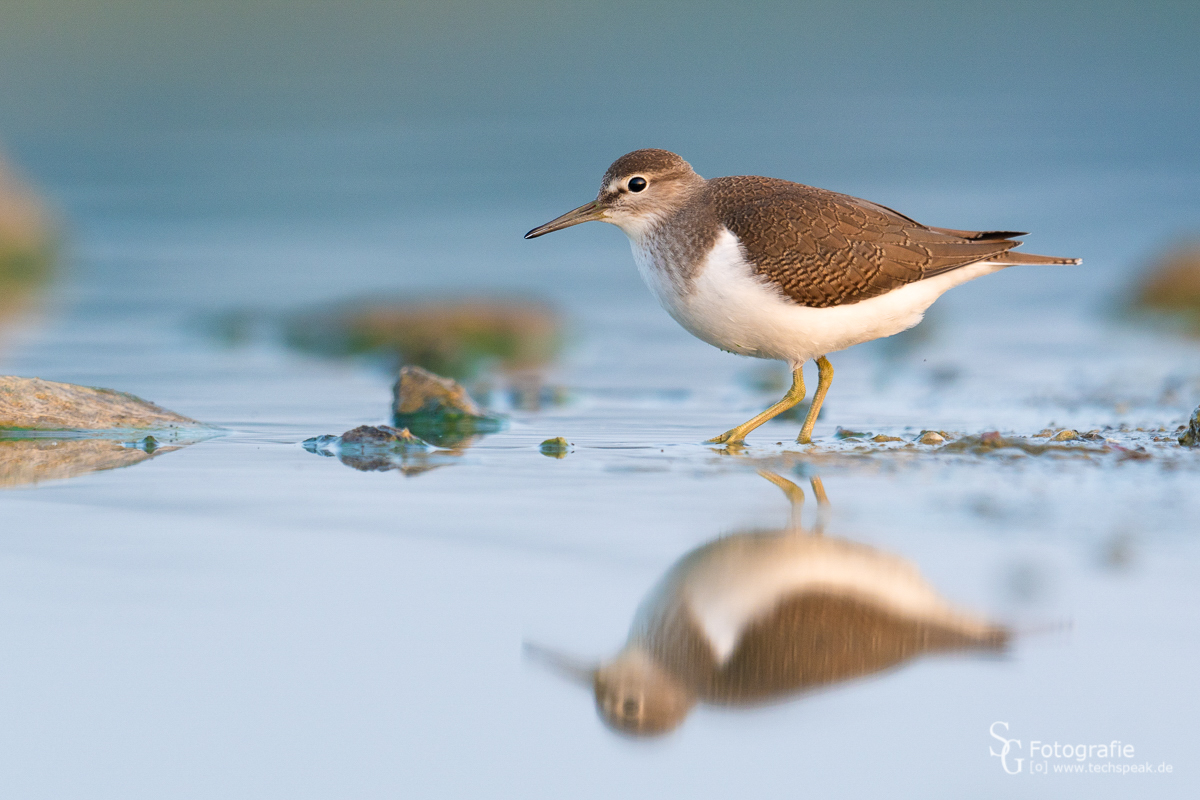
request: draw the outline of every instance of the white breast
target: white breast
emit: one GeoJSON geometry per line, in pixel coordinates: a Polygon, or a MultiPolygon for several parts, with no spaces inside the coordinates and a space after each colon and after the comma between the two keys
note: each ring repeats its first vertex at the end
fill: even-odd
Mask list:
{"type": "Polygon", "coordinates": [[[639,614],[644,624],[653,625],[652,619],[669,619],[665,605],[682,605],[704,634],[719,664],[731,657],[748,625],[772,612],[783,599],[808,592],[824,592],[858,599],[907,618],[954,627],[972,635],[981,635],[989,628],[984,621],[955,609],[939,596],[909,561],[865,546],[798,532],[741,534],[715,542],[688,557],[666,576],[639,614]]]}
{"type": "Polygon", "coordinates": [[[799,306],[763,277],[755,275],[737,237],[724,227],[707,257],[691,282],[674,281],[669,276],[681,272],[663,261],[664,255],[631,238],[635,260],[648,287],[671,316],[693,335],[721,349],[743,355],[787,361],[795,368],[808,360],[870,340],[896,334],[919,323],[926,309],[944,292],[971,279],[1002,269],[1004,265],[981,261],[851,305],[821,308],[799,306]]]}

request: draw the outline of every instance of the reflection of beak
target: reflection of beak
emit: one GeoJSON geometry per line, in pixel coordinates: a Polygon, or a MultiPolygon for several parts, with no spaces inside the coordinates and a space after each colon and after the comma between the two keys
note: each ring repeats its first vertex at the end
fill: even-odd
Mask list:
{"type": "Polygon", "coordinates": [[[524,642],[524,649],[527,655],[540,661],[565,677],[575,682],[591,687],[595,679],[596,668],[588,665],[576,658],[560,653],[530,642],[524,642]]]}
{"type": "Polygon", "coordinates": [[[528,232],[523,238],[529,239],[585,222],[590,221],[595,221],[603,219],[605,211],[600,205],[598,201],[592,201],[528,232]]]}

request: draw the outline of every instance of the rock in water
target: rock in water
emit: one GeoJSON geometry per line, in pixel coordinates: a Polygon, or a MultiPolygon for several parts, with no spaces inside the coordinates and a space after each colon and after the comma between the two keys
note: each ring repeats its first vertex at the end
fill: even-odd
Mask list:
{"type": "Polygon", "coordinates": [[[140,443],[129,443],[108,439],[95,438],[57,439],[40,437],[23,439],[0,438],[0,487],[9,487],[74,477],[93,472],[130,466],[164,453],[179,449],[179,446],[159,447],[145,440],[140,443]]]}
{"type": "Polygon", "coordinates": [[[1179,439],[1180,445],[1190,447],[1200,447],[1200,408],[1199,406],[1191,418],[1189,427],[1179,439]]]}
{"type": "Polygon", "coordinates": [[[376,427],[363,425],[344,433],[340,438],[343,445],[398,447],[426,447],[425,443],[406,429],[397,429],[387,426],[376,427]]]}
{"type": "Polygon", "coordinates": [[[500,420],[485,413],[469,396],[463,387],[453,380],[439,376],[417,366],[405,366],[400,370],[399,377],[394,387],[393,418],[395,426],[409,429],[415,435],[438,446],[453,446],[474,435],[495,432],[503,426],[500,420]]]}
{"type": "Polygon", "coordinates": [[[442,450],[430,452],[427,444],[406,429],[398,429],[388,426],[368,426],[364,425],[346,432],[342,436],[325,435],[305,440],[302,444],[305,450],[318,455],[337,458],[344,464],[360,471],[377,472],[396,470],[407,476],[417,475],[454,462],[461,454],[461,450],[442,450]]]}
{"type": "Polygon", "coordinates": [[[1188,325],[1193,334],[1200,334],[1200,244],[1191,242],[1179,244],[1152,267],[1134,299],[1134,305],[1142,309],[1178,317],[1188,325]]]}
{"type": "Polygon", "coordinates": [[[385,358],[394,365],[411,364],[465,381],[493,362],[508,373],[534,371],[553,360],[559,348],[561,324],[556,313],[541,302],[508,298],[462,298],[405,302],[373,299],[294,314],[284,322],[285,339],[292,347],[328,355],[371,355],[385,358]]]}
{"type": "Polygon", "coordinates": [[[15,175],[0,157],[0,318],[21,309],[34,291],[45,282],[49,276],[54,258],[54,236],[50,216],[36,193],[15,175]]]}
{"type": "Polygon", "coordinates": [[[10,376],[0,376],[0,430],[51,431],[82,430],[114,430],[168,427],[201,427],[202,423],[167,410],[130,394],[107,389],[10,376]]]}

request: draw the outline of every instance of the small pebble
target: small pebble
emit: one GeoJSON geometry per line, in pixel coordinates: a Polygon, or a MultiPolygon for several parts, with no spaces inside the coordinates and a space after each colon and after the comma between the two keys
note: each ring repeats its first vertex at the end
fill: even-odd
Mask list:
{"type": "Polygon", "coordinates": [[[1050,428],[1046,428],[1033,435],[1033,438],[1044,438],[1053,437],[1056,432],[1050,428]]]}
{"type": "Polygon", "coordinates": [[[928,445],[940,445],[945,443],[945,438],[937,432],[931,431],[927,431],[922,434],[918,440],[918,443],[928,445]]]}
{"type": "Polygon", "coordinates": [[[1051,441],[1067,441],[1080,439],[1080,437],[1077,431],[1069,429],[1065,429],[1052,436],[1051,441]]]}
{"type": "Polygon", "coordinates": [[[880,443],[893,442],[899,442],[904,440],[902,438],[883,435],[884,434],[879,434],[871,439],[872,442],[880,443]]]}
{"type": "Polygon", "coordinates": [[[543,441],[539,447],[540,452],[546,456],[559,459],[565,458],[569,450],[569,442],[562,436],[543,441]]]}

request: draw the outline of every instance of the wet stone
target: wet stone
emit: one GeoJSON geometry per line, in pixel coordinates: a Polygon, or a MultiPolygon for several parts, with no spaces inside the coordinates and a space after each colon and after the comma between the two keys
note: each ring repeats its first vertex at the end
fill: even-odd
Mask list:
{"type": "Polygon", "coordinates": [[[1144,278],[1142,284],[1133,301],[1134,308],[1183,322],[1186,330],[1194,334],[1200,334],[1200,247],[1193,243],[1180,243],[1153,265],[1144,278]]]}
{"type": "Polygon", "coordinates": [[[113,390],[11,376],[0,376],[0,430],[22,431],[116,430],[182,427],[201,427],[202,423],[175,413],[130,394],[113,390]]]}
{"type": "Polygon", "coordinates": [[[425,447],[426,443],[414,435],[406,428],[398,429],[388,426],[369,426],[363,425],[346,432],[340,437],[343,445],[378,446],[408,446],[425,447]]]}
{"type": "Polygon", "coordinates": [[[473,401],[462,386],[452,379],[443,377],[416,366],[406,366],[401,369],[393,391],[393,421],[396,426],[406,428],[420,438],[440,446],[454,446],[476,435],[492,433],[502,429],[502,420],[487,414],[473,401]]]}
{"type": "Polygon", "coordinates": [[[1100,449],[1049,443],[1035,443],[1022,437],[1006,437],[995,430],[976,436],[965,436],[942,447],[940,452],[957,453],[972,453],[978,455],[984,455],[1006,449],[1017,450],[1029,455],[1041,455],[1047,453],[1058,453],[1081,456],[1106,452],[1100,449]]]}
{"type": "Polygon", "coordinates": [[[542,455],[559,459],[565,458],[569,451],[569,442],[562,436],[545,440],[540,444],[539,449],[542,455]]]}
{"type": "Polygon", "coordinates": [[[46,205],[36,191],[17,177],[0,157],[0,323],[9,316],[20,312],[29,304],[31,297],[46,284],[53,270],[55,258],[55,232],[46,205]]]}
{"type": "Polygon", "coordinates": [[[305,440],[302,445],[308,452],[327,457],[337,458],[340,462],[358,471],[369,472],[397,471],[407,476],[415,476],[452,463],[462,454],[457,450],[431,450],[428,444],[407,430],[384,425],[368,426],[363,425],[346,432],[342,436],[324,435],[305,440]]]}
{"type": "Polygon", "coordinates": [[[1188,447],[1200,447],[1200,407],[1198,407],[1191,419],[1188,428],[1178,440],[1180,445],[1188,447]]]}
{"type": "Polygon", "coordinates": [[[848,439],[856,439],[868,437],[870,434],[866,432],[862,432],[845,429],[839,426],[836,431],[835,438],[843,440],[848,439]]]}
{"type": "Polygon", "coordinates": [[[455,299],[416,301],[374,299],[299,312],[284,320],[284,339],[289,345],[305,351],[334,356],[364,355],[381,359],[393,366],[407,363],[465,380],[492,366],[509,373],[530,372],[554,360],[561,342],[559,315],[541,302],[509,298],[455,299]]]}
{"type": "Polygon", "coordinates": [[[879,434],[872,438],[870,441],[877,443],[900,442],[905,441],[899,437],[888,436],[883,434],[879,434]]]}
{"type": "Polygon", "coordinates": [[[1065,429],[1052,436],[1050,441],[1065,441],[1078,440],[1080,436],[1077,431],[1069,429],[1065,429]]]}
{"type": "Polygon", "coordinates": [[[921,444],[928,445],[940,445],[945,443],[946,438],[939,433],[934,431],[923,431],[917,441],[921,444]]]}
{"type": "Polygon", "coordinates": [[[332,456],[344,452],[385,451],[402,451],[410,448],[419,449],[427,449],[427,444],[406,429],[399,429],[388,426],[369,426],[363,425],[346,432],[342,436],[324,435],[307,439],[302,443],[305,449],[315,453],[332,456]]]}

